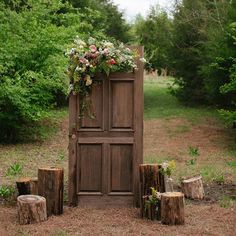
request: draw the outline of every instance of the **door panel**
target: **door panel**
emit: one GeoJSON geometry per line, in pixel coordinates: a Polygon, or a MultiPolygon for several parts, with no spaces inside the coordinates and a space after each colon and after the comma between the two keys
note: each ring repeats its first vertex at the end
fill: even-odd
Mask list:
{"type": "Polygon", "coordinates": [[[133,81],[111,80],[110,85],[110,96],[111,106],[110,104],[111,129],[133,129],[133,121],[134,105],[133,107],[134,99],[134,85],[133,81]]]}
{"type": "Polygon", "coordinates": [[[110,192],[132,192],[132,184],[133,162],[133,145],[116,144],[112,144],[111,146],[110,144],[110,179],[111,181],[110,192]]]}
{"type": "Polygon", "coordinates": [[[86,103],[85,103],[89,111],[88,115],[85,111],[85,117],[82,118],[78,116],[79,129],[84,131],[89,130],[103,130],[103,119],[104,111],[103,107],[104,91],[104,85],[103,81],[96,81],[93,87],[92,92],[90,97],[86,98],[86,103]]]}
{"type": "Polygon", "coordinates": [[[79,151],[78,155],[79,159],[79,170],[78,168],[80,178],[79,179],[78,185],[79,189],[79,193],[86,192],[102,192],[102,181],[103,163],[102,158],[103,154],[102,149],[102,145],[100,144],[82,144],[80,145],[79,146],[79,151]]]}

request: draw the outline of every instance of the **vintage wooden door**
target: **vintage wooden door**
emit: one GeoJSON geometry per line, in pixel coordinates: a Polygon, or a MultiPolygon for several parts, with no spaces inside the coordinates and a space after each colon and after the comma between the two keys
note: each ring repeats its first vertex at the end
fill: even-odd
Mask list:
{"type": "MultiPolygon", "coordinates": [[[[139,205],[139,176],[138,167],[143,161],[143,63],[137,60],[138,70],[133,73],[117,73],[111,74],[109,78],[102,77],[98,79],[99,83],[94,86],[91,96],[92,108],[97,117],[94,119],[87,118],[83,119],[79,118],[79,97],[71,94],[69,108],[70,112],[69,125],[69,199],[70,205],[126,205],[139,205]]],[[[141,58],[143,55],[143,47],[138,48],[141,58]]]]}

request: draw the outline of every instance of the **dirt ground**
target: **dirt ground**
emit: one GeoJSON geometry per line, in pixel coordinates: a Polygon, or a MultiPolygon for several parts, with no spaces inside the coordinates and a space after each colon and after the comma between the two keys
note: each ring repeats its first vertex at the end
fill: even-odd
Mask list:
{"type": "MultiPolygon", "coordinates": [[[[228,185],[230,190],[229,194],[236,197],[235,188],[235,172],[230,169],[224,168],[226,180],[225,185],[206,185],[207,200],[202,202],[191,202],[187,201],[186,208],[186,224],[183,226],[166,226],[158,223],[140,219],[138,209],[126,208],[99,209],[79,208],[71,208],[65,207],[65,211],[63,215],[55,217],[50,217],[46,222],[35,225],[19,226],[17,223],[16,207],[0,205],[0,236],[27,235],[50,235],[54,236],[75,235],[227,235],[232,236],[236,235],[236,209],[235,205],[226,209],[219,206],[218,199],[228,191],[228,185]]],[[[144,149],[145,161],[148,162],[170,158],[176,161],[178,170],[176,178],[183,175],[186,171],[186,160],[189,158],[187,148],[191,145],[199,147],[200,155],[195,171],[199,171],[206,163],[210,166],[214,161],[214,166],[221,166],[226,160],[226,158],[232,158],[226,154],[227,146],[231,140],[225,129],[210,119],[198,124],[192,124],[185,120],[177,118],[166,120],[153,120],[145,121],[144,144],[144,149]],[[212,159],[213,156],[217,158],[212,159]]],[[[34,158],[29,164],[32,169],[37,169],[38,166],[55,164],[62,165],[67,169],[67,161],[66,159],[59,163],[52,154],[59,150],[67,154],[67,118],[61,124],[60,129],[57,136],[53,139],[44,143],[39,144],[37,150],[33,149],[34,144],[23,144],[17,149],[21,148],[23,154],[29,150],[28,156],[34,158]],[[47,158],[42,158],[47,154],[47,158]]],[[[0,147],[1,154],[15,148],[14,146],[5,147],[0,147]]],[[[0,168],[4,168],[4,164],[0,168]]]]}
{"type": "Polygon", "coordinates": [[[159,223],[140,219],[138,209],[126,208],[99,209],[79,208],[65,208],[65,213],[61,216],[56,216],[50,217],[48,221],[40,224],[34,225],[19,226],[17,223],[16,210],[15,208],[1,208],[0,215],[0,236],[27,235],[35,235],[39,236],[44,235],[56,236],[71,235],[153,235],[221,235],[236,236],[236,230],[235,226],[236,218],[236,208],[227,209],[221,208],[216,204],[204,205],[195,205],[191,204],[186,206],[185,212],[186,216],[186,224],[182,226],[166,226],[159,223]]]}

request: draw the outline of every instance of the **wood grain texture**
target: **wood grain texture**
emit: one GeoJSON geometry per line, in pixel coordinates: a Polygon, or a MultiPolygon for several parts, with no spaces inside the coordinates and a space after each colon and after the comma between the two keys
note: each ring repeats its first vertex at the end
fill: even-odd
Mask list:
{"type": "Polygon", "coordinates": [[[77,127],[77,101],[78,97],[76,95],[70,94],[69,101],[69,152],[68,173],[68,197],[69,205],[72,206],[77,206],[78,202],[77,193],[77,142],[78,138],[77,127]]]}
{"type": "Polygon", "coordinates": [[[54,215],[59,215],[63,213],[63,201],[64,181],[64,170],[60,168],[39,168],[38,171],[38,191],[39,195],[45,197],[47,202],[47,215],[49,216],[53,214],[54,215]]]}
{"type": "Polygon", "coordinates": [[[42,222],[46,220],[47,220],[46,201],[47,200],[43,197],[35,195],[22,195],[17,198],[17,204],[18,220],[21,225],[36,223],[42,222]]]}
{"type": "Polygon", "coordinates": [[[204,198],[205,194],[204,195],[204,190],[202,178],[201,176],[197,176],[195,177],[183,180],[181,184],[182,191],[184,194],[186,198],[188,198],[198,200],[198,199],[201,200],[204,198]]]}
{"type": "Polygon", "coordinates": [[[184,194],[179,192],[167,192],[161,194],[161,221],[163,224],[174,225],[181,225],[185,223],[184,203],[184,194]]]}
{"type": "Polygon", "coordinates": [[[143,197],[151,195],[151,187],[152,187],[159,192],[165,192],[165,187],[164,176],[161,172],[161,165],[155,164],[141,164],[139,168],[140,176],[140,211],[141,217],[145,217],[144,212],[145,212],[144,207],[145,209],[145,202],[143,199],[143,197]]]}

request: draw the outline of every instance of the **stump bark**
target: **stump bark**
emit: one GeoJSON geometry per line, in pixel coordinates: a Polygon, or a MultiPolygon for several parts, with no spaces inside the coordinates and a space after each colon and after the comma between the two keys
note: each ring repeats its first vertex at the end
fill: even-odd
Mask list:
{"type": "Polygon", "coordinates": [[[61,168],[55,168],[51,167],[53,168],[39,168],[38,171],[38,194],[41,196],[45,197],[47,202],[47,212],[48,216],[52,215],[58,215],[63,213],[63,191],[64,187],[63,184],[64,174],[64,170],[61,168]]]}
{"type": "Polygon", "coordinates": [[[32,178],[30,181],[30,193],[33,195],[38,195],[38,179],[36,178],[32,178]]]}
{"type": "Polygon", "coordinates": [[[167,192],[161,194],[161,221],[163,224],[172,225],[179,225],[184,224],[185,220],[184,209],[184,194],[179,192],[167,192]]]}
{"type": "Polygon", "coordinates": [[[42,222],[46,220],[47,220],[46,203],[46,199],[43,197],[35,195],[22,195],[17,198],[17,199],[18,219],[20,224],[24,225],[25,224],[29,224],[42,222]]]}
{"type": "Polygon", "coordinates": [[[189,198],[197,200],[197,199],[201,200],[205,197],[203,185],[202,178],[201,176],[197,176],[192,178],[183,180],[181,184],[182,191],[187,199],[188,198],[189,198]]]}
{"type": "Polygon", "coordinates": [[[146,196],[151,195],[151,187],[155,188],[158,192],[165,192],[165,187],[164,176],[161,172],[161,165],[155,164],[143,164],[139,166],[140,176],[140,211],[141,217],[145,217],[144,213],[145,211],[144,206],[145,208],[145,201],[142,196],[146,196]]]}

